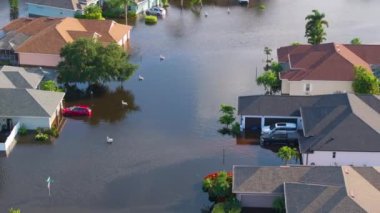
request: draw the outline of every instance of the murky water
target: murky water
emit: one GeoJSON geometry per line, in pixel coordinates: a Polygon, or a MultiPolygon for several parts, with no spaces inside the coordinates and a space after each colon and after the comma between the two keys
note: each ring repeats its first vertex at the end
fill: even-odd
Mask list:
{"type": "MultiPolygon", "coordinates": [[[[93,106],[93,119],[68,119],[58,139],[52,145],[18,144],[9,157],[0,159],[0,211],[4,212],[11,207],[21,208],[22,212],[197,212],[208,203],[206,195],[200,189],[201,178],[209,172],[220,169],[230,170],[233,164],[268,165],[280,165],[280,161],[271,150],[249,145],[237,145],[235,140],[228,136],[222,136],[216,131],[221,127],[217,124],[219,105],[223,103],[237,106],[237,95],[259,94],[264,91],[255,85],[256,66],[260,74],[264,59],[263,48],[267,46],[274,48],[297,41],[304,42],[304,18],[314,7],[324,12],[330,24],[327,34],[329,41],[348,42],[354,37],[360,37],[364,43],[380,43],[379,11],[380,1],[330,0],[316,1],[308,0],[268,0],[264,11],[223,2],[217,6],[211,3],[203,8],[210,15],[206,18],[189,10],[181,10],[174,6],[169,9],[167,17],[154,26],[146,26],[142,20],[137,22],[132,34],[132,61],[140,66],[136,75],[122,85],[118,82],[110,84],[105,96],[88,97],[78,102],[93,106]],[[45,180],[49,176],[53,177],[52,194],[49,198],[45,180]],[[106,135],[115,138],[112,145],[106,144],[106,135]],[[125,109],[121,104],[122,98],[132,104],[125,109]],[[137,81],[138,74],[144,75],[145,81],[137,81]],[[160,53],[167,58],[163,61],[158,60],[160,53]],[[231,15],[227,14],[226,5],[230,5],[231,15]]],[[[8,0],[0,0],[0,28],[9,21],[8,0]]]]}

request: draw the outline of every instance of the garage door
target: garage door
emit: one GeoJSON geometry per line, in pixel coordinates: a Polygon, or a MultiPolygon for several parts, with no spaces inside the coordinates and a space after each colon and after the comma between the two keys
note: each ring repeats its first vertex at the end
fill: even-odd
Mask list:
{"type": "Polygon", "coordinates": [[[264,125],[266,126],[280,122],[282,122],[293,123],[297,125],[297,119],[295,118],[296,119],[290,118],[265,118],[264,125]]]}
{"type": "Polygon", "coordinates": [[[260,131],[261,129],[261,118],[245,118],[245,129],[247,130],[260,131]]]}

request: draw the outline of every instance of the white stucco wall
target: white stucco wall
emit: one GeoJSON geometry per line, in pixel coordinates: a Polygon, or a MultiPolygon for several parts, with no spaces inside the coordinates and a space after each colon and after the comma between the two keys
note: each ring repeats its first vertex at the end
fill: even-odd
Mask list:
{"type": "Polygon", "coordinates": [[[54,114],[49,118],[49,127],[52,127],[52,125],[55,119],[59,114],[60,116],[61,110],[62,106],[63,108],[62,100],[59,105],[57,107],[54,114]]]}
{"type": "Polygon", "coordinates": [[[28,53],[24,53],[20,52],[19,55],[19,63],[22,65],[30,65],[39,66],[56,67],[61,60],[61,59],[59,55],[49,54],[28,53]]]}
{"type": "Polygon", "coordinates": [[[281,79],[281,93],[284,94],[289,94],[290,92],[290,85],[288,80],[287,79],[283,79],[282,81],[281,79]]]}
{"type": "Polygon", "coordinates": [[[272,208],[273,204],[273,201],[277,198],[283,196],[282,194],[270,193],[258,193],[242,194],[238,193],[240,194],[236,194],[237,199],[241,202],[242,207],[249,207],[268,208],[272,208]]]}
{"type": "Polygon", "coordinates": [[[336,152],[334,159],[333,156],[333,152],[329,151],[316,151],[311,154],[306,154],[302,154],[303,162],[304,165],[311,165],[311,163],[320,166],[335,166],[335,165],[339,166],[344,165],[367,166],[380,166],[380,152],[336,152]]]}
{"type": "Polygon", "coordinates": [[[68,9],[64,8],[59,8],[50,6],[33,4],[34,3],[27,3],[27,10],[29,15],[41,16],[54,17],[74,17],[75,11],[73,10],[68,9]]]}
{"type": "MultiPolygon", "coordinates": [[[[317,81],[307,80],[303,80],[301,81],[289,81],[289,94],[292,95],[316,95],[327,94],[331,94],[339,92],[343,92],[351,93],[353,92],[352,85],[352,81],[317,81]],[[306,93],[305,88],[306,84],[310,84],[310,90],[309,94],[306,93]]],[[[288,88],[283,88],[286,89],[288,88]]]]}

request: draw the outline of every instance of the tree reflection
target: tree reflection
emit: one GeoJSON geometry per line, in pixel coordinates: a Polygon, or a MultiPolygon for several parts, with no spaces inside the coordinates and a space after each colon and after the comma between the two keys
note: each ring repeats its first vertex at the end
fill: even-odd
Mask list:
{"type": "Polygon", "coordinates": [[[121,87],[118,87],[114,90],[110,90],[109,87],[102,85],[90,85],[87,89],[83,90],[78,89],[76,86],[66,87],[66,95],[65,99],[66,103],[66,106],[81,105],[88,105],[92,110],[92,116],[86,120],[92,125],[96,125],[101,122],[105,122],[114,123],[123,120],[127,116],[129,112],[138,111],[140,107],[135,104],[135,98],[131,91],[125,89],[121,87]],[[126,106],[121,104],[122,100],[129,104],[126,106]]]}

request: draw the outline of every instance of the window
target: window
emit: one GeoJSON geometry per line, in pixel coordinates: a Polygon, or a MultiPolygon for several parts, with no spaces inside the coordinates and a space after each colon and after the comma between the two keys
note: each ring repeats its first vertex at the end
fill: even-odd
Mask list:
{"type": "Polygon", "coordinates": [[[305,92],[310,92],[311,91],[311,87],[310,83],[306,83],[305,86],[305,92]]]}
{"type": "Polygon", "coordinates": [[[336,156],[336,152],[333,152],[333,153],[332,157],[335,158],[336,156]]]}

